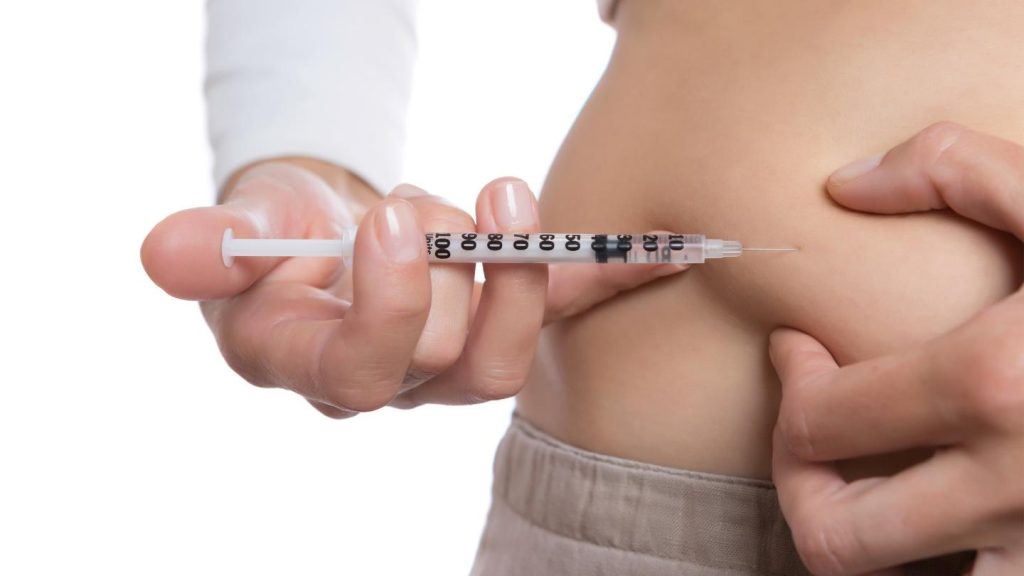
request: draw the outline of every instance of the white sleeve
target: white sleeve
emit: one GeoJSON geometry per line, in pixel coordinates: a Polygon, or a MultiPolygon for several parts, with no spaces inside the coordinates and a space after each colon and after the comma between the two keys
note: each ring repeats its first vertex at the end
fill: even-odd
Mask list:
{"type": "Polygon", "coordinates": [[[599,13],[603,21],[610,24],[613,22],[618,2],[618,0],[597,0],[599,13]]]}
{"type": "Polygon", "coordinates": [[[410,95],[416,50],[415,0],[207,0],[206,89],[209,138],[214,152],[214,177],[218,191],[234,170],[259,159],[288,155],[314,157],[344,166],[384,194],[399,182],[407,105],[410,95]]]}

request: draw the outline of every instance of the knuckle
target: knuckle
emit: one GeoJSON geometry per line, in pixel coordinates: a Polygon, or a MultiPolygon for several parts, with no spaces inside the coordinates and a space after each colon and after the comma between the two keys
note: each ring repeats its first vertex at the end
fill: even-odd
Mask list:
{"type": "Polygon", "coordinates": [[[847,568],[848,562],[844,559],[853,557],[852,545],[854,541],[838,523],[812,519],[807,514],[803,515],[804,522],[792,526],[793,539],[801,559],[809,571],[818,576],[845,576],[853,573],[847,568]]]}
{"type": "Polygon", "coordinates": [[[500,400],[517,394],[524,384],[528,373],[528,366],[519,359],[500,359],[489,361],[480,365],[472,372],[478,376],[474,378],[471,392],[474,399],[482,401],[500,400]]]}
{"type": "Polygon", "coordinates": [[[371,412],[387,406],[397,394],[397,385],[380,384],[376,386],[343,387],[337,386],[328,387],[323,392],[325,402],[338,409],[353,412],[371,412]]]}
{"type": "Polygon", "coordinates": [[[463,349],[463,340],[455,337],[435,337],[424,332],[413,355],[410,371],[414,371],[418,374],[429,377],[435,376],[444,372],[453,366],[461,356],[463,349]]]}
{"type": "Polygon", "coordinates": [[[316,401],[308,400],[309,404],[319,412],[329,418],[336,420],[348,419],[357,415],[357,412],[337,408],[316,401]]]}
{"type": "Polygon", "coordinates": [[[800,405],[799,392],[793,398],[784,400],[780,410],[779,421],[780,432],[785,445],[792,453],[806,460],[814,460],[816,453],[808,426],[805,412],[800,405]]]}
{"type": "Polygon", "coordinates": [[[979,423],[998,429],[1019,429],[1024,419],[1024,396],[1021,391],[1024,382],[1019,378],[1011,378],[996,376],[976,382],[967,395],[967,409],[971,417],[979,423]]]}
{"type": "Polygon", "coordinates": [[[400,382],[393,374],[393,367],[385,365],[361,363],[356,370],[334,370],[326,356],[322,356],[319,369],[315,372],[312,383],[315,397],[324,403],[339,409],[355,412],[368,412],[377,410],[386,406],[392,401],[399,391],[400,382]]]}
{"type": "Polygon", "coordinates": [[[221,346],[221,353],[228,367],[246,381],[251,384],[260,387],[269,387],[269,383],[265,381],[261,371],[254,368],[252,360],[245,355],[238,352],[235,348],[221,346]]]}
{"type": "Polygon", "coordinates": [[[959,401],[967,417],[975,423],[998,429],[1018,429],[1024,426],[1024,348],[1007,338],[984,347],[976,346],[962,361],[963,367],[957,375],[956,385],[959,389],[959,401]]]}
{"type": "Polygon", "coordinates": [[[429,293],[416,292],[407,294],[395,294],[387,299],[388,305],[379,311],[386,321],[391,321],[401,324],[416,322],[421,323],[425,321],[429,312],[431,302],[429,293]]]}
{"type": "Polygon", "coordinates": [[[948,121],[939,121],[923,129],[914,140],[914,152],[923,160],[930,162],[937,159],[964,134],[967,129],[956,123],[948,121]]]}

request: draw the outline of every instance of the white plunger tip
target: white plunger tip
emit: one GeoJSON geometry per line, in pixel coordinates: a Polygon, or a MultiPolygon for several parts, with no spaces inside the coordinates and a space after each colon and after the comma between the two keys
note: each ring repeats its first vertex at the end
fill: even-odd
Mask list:
{"type": "Polygon", "coordinates": [[[230,250],[231,244],[234,238],[233,235],[233,231],[231,228],[227,228],[224,233],[222,239],[222,260],[225,266],[229,268],[233,265],[233,255],[230,250]]]}

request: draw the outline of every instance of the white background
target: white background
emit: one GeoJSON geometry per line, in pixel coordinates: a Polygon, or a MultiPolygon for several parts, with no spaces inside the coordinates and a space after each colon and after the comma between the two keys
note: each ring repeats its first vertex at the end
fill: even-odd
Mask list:
{"type": "MultiPolygon", "coordinates": [[[[290,393],[253,389],[225,367],[194,303],[174,300],[150,283],[139,262],[138,249],[151,226],[173,211],[209,203],[212,197],[202,98],[203,3],[196,1],[52,1],[0,3],[0,370],[0,574],[211,574],[461,574],[470,566],[489,501],[491,457],[512,405],[508,402],[468,408],[425,408],[406,413],[389,409],[340,422],[327,420],[290,393]]],[[[451,199],[470,212],[480,186],[497,175],[519,175],[538,189],[557,146],[602,70],[615,37],[598,19],[593,0],[427,0],[420,5],[420,57],[411,116],[406,178],[451,199]]]]}

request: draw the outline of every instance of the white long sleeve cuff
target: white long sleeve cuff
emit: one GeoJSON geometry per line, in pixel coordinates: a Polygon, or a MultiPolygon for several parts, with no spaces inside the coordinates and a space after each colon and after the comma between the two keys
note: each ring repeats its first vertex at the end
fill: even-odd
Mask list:
{"type": "Polygon", "coordinates": [[[214,154],[214,177],[218,191],[234,171],[257,160],[281,156],[304,156],[322,159],[342,166],[361,177],[383,194],[399,182],[407,106],[410,96],[416,52],[415,0],[208,0],[208,11],[206,92],[209,134],[214,154]]]}

